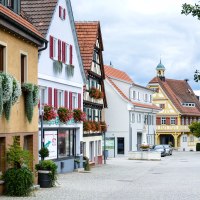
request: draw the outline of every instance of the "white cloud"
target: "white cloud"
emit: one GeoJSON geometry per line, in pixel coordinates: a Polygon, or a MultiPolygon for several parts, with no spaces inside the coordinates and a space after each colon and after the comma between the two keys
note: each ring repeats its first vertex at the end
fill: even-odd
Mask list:
{"type": "Polygon", "coordinates": [[[166,78],[183,79],[188,78],[190,85],[197,90],[200,86],[193,81],[193,74],[196,68],[200,68],[200,53],[199,49],[200,41],[200,21],[190,16],[181,15],[182,3],[191,3],[193,4],[198,1],[192,0],[123,0],[71,0],[75,20],[88,21],[100,20],[104,45],[104,63],[109,64],[111,60],[115,67],[123,70],[130,74],[136,83],[146,85],[156,74],[155,69],[160,60],[160,55],[166,68],[166,78]]]}

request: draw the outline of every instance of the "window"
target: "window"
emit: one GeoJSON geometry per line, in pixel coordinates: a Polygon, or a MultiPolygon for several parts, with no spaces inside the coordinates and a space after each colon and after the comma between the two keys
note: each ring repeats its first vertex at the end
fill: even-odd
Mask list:
{"type": "Polygon", "coordinates": [[[76,109],[78,107],[77,94],[78,93],[72,93],[72,109],[76,109]]]}
{"type": "Polygon", "coordinates": [[[59,17],[63,20],[65,20],[66,16],[66,9],[62,8],[64,7],[59,6],[59,17]]]}
{"type": "Polygon", "coordinates": [[[58,157],[60,158],[64,157],[71,156],[75,155],[75,145],[74,140],[75,142],[75,136],[73,128],[72,130],[59,130],[58,137],[58,157]]]}
{"type": "Polygon", "coordinates": [[[140,100],[140,93],[138,91],[138,100],[140,100]]]}
{"type": "Polygon", "coordinates": [[[194,136],[190,136],[190,142],[194,142],[194,136]]]}
{"type": "Polygon", "coordinates": [[[1,45],[0,46],[0,72],[5,71],[5,47],[1,45]]]}
{"type": "Polygon", "coordinates": [[[152,103],[152,95],[150,95],[150,103],[152,103]]]}
{"type": "Polygon", "coordinates": [[[141,123],[141,114],[138,114],[137,117],[137,122],[140,123],[141,123]]]}
{"type": "Polygon", "coordinates": [[[165,104],[159,104],[160,108],[163,109],[165,108],[165,104]]]}
{"type": "Polygon", "coordinates": [[[176,123],[176,118],[175,117],[171,117],[170,119],[170,123],[171,125],[175,125],[176,123]]]}
{"type": "Polygon", "coordinates": [[[58,107],[60,107],[64,106],[64,102],[63,91],[62,90],[58,90],[58,95],[57,93],[58,97],[58,107]]]}
{"type": "Polygon", "coordinates": [[[133,99],[136,99],[136,92],[134,90],[132,94],[133,94],[133,99]]]}
{"type": "Polygon", "coordinates": [[[182,142],[187,142],[187,136],[183,136],[182,138],[182,142]]]}
{"type": "Polygon", "coordinates": [[[144,99],[146,103],[148,100],[148,96],[149,95],[145,94],[145,98],[144,99]]]}
{"type": "Polygon", "coordinates": [[[7,7],[13,9],[14,9],[14,0],[7,0],[7,7]]]}
{"type": "Polygon", "coordinates": [[[188,117],[186,117],[186,125],[188,125],[188,117]]]}
{"type": "Polygon", "coordinates": [[[21,83],[23,83],[27,82],[27,56],[23,54],[21,54],[21,83]]]}
{"type": "Polygon", "coordinates": [[[166,124],[166,117],[162,117],[161,120],[161,124],[166,124]]]}
{"type": "Polygon", "coordinates": [[[131,113],[131,122],[134,123],[135,123],[135,114],[133,113],[131,113]]]}
{"type": "Polygon", "coordinates": [[[47,103],[47,96],[46,91],[47,91],[45,87],[40,87],[40,105],[42,106],[47,103]]]}
{"type": "Polygon", "coordinates": [[[57,60],[58,58],[58,40],[55,38],[53,38],[53,59],[57,60]]]}
{"type": "Polygon", "coordinates": [[[184,117],[182,117],[181,120],[181,124],[184,125],[184,117]]]}
{"type": "Polygon", "coordinates": [[[100,63],[99,59],[99,55],[97,50],[95,50],[93,54],[93,61],[98,64],[100,63]]]}
{"type": "Polygon", "coordinates": [[[98,143],[98,155],[101,155],[102,154],[101,147],[101,140],[99,140],[98,143]]]}

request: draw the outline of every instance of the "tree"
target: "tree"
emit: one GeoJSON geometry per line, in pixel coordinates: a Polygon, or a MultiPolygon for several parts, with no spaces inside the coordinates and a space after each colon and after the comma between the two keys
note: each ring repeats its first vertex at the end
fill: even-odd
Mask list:
{"type": "MultiPolygon", "coordinates": [[[[194,17],[195,17],[199,18],[197,19],[200,20],[200,5],[195,3],[195,5],[187,4],[186,3],[182,5],[182,9],[181,14],[185,14],[186,16],[190,14],[194,17]]],[[[194,76],[194,81],[197,82],[200,80],[200,74],[199,70],[196,70],[194,76]]]]}
{"type": "Polygon", "coordinates": [[[194,136],[199,137],[200,137],[200,122],[194,122],[190,125],[189,126],[190,131],[194,136]]]}

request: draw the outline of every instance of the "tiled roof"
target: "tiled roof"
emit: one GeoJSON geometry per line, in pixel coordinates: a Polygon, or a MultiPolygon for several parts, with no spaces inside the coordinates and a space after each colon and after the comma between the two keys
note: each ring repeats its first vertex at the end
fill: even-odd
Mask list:
{"type": "Polygon", "coordinates": [[[21,8],[26,18],[41,32],[43,36],[46,36],[51,20],[56,6],[57,4],[57,0],[21,0],[21,8]]]}
{"type": "MultiPolygon", "coordinates": [[[[91,69],[92,62],[93,58],[94,46],[95,48],[96,41],[100,32],[100,23],[97,21],[92,21],[90,22],[75,22],[76,30],[79,44],[81,55],[83,62],[84,68],[86,72],[91,69]]],[[[102,45],[101,50],[103,50],[103,46],[102,45]]],[[[100,36],[101,38],[101,35],[100,36]]]]}
{"type": "Polygon", "coordinates": [[[124,72],[115,68],[111,66],[104,65],[104,68],[106,76],[111,77],[109,78],[114,78],[127,82],[132,84],[133,83],[134,83],[132,79],[124,72]]]}
{"type": "Polygon", "coordinates": [[[16,21],[14,22],[20,25],[18,26],[22,26],[26,29],[30,31],[38,36],[43,39],[44,39],[41,33],[29,22],[23,18],[12,11],[1,4],[0,5],[0,12],[1,14],[6,16],[13,20],[14,21],[16,21]]]}
{"type": "Polygon", "coordinates": [[[106,78],[119,94],[127,101],[136,107],[150,108],[151,109],[160,110],[160,108],[153,104],[149,104],[134,102],[129,99],[122,91],[112,80],[110,77],[106,76],[106,78]]]}
{"type": "Polygon", "coordinates": [[[192,89],[189,85],[187,81],[183,80],[165,79],[165,81],[161,81],[160,78],[156,77],[155,77],[148,83],[151,84],[158,83],[168,97],[172,102],[176,108],[181,114],[186,115],[192,115],[197,116],[195,115],[200,115],[200,103],[193,91],[192,89]],[[182,103],[195,103],[195,107],[187,107],[182,105],[182,103]]]}

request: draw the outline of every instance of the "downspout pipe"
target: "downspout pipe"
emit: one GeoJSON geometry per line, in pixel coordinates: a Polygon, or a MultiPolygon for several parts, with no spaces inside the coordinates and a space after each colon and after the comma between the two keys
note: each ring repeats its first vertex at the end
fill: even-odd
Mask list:
{"type": "Polygon", "coordinates": [[[48,45],[48,41],[45,41],[45,45],[44,43],[45,46],[41,48],[38,49],[38,52],[40,52],[47,49],[48,45]]]}

